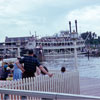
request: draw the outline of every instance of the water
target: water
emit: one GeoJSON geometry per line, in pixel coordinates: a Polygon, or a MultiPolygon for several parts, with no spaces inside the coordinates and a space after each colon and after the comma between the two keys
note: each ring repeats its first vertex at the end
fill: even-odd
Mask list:
{"type": "Polygon", "coordinates": [[[89,61],[87,57],[82,57],[84,58],[78,58],[78,62],[79,66],[78,67],[80,74],[80,76],[88,77],[95,78],[100,78],[100,57],[90,57],[89,61]]]}
{"type": "MultiPolygon", "coordinates": [[[[100,78],[100,57],[90,57],[89,61],[88,58],[84,56],[80,57],[78,57],[78,61],[77,59],[78,63],[78,68],[80,75],[80,76],[94,78],[100,78]]],[[[67,59],[62,59],[54,60],[54,59],[49,61],[43,62],[44,65],[48,67],[48,69],[59,70],[60,70],[62,66],[66,67],[66,70],[69,70],[67,71],[75,69],[75,62],[74,58],[65,58],[67,59]]]]}
{"type": "MultiPolygon", "coordinates": [[[[78,60],[78,68],[80,75],[80,76],[94,78],[100,78],[100,57],[90,57],[89,61],[88,58],[84,56],[80,56],[82,57],[78,57],[77,62],[78,60]]],[[[74,57],[69,57],[65,59],[60,58],[56,60],[55,59],[49,60],[45,62],[43,62],[43,66],[44,64],[50,71],[50,69],[55,70],[60,70],[62,66],[66,67],[66,70],[71,71],[69,70],[74,70],[75,68],[75,61],[74,57]]],[[[9,60],[11,60],[10,58],[9,60]]],[[[14,58],[13,60],[15,60],[14,58]]]]}

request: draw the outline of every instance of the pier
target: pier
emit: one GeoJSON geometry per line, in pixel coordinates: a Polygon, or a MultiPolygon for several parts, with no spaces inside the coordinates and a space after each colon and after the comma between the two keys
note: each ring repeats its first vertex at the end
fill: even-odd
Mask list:
{"type": "MultiPolygon", "coordinates": [[[[3,96],[0,94],[0,95],[1,100],[4,100],[1,98],[3,98],[4,98],[4,94],[8,93],[10,96],[10,98],[14,98],[11,100],[18,100],[19,97],[19,100],[21,100],[20,96],[27,96],[27,100],[43,100],[40,98],[44,98],[45,96],[50,99],[45,99],[48,100],[74,100],[72,99],[77,100],[100,100],[100,79],[96,78],[91,78],[81,77],[79,78],[80,84],[80,94],[77,90],[77,89],[79,90],[78,84],[77,87],[74,87],[76,83],[72,78],[71,79],[70,81],[70,74],[70,73],[67,72],[66,76],[68,77],[66,81],[63,81],[68,83],[66,84],[58,83],[61,81],[56,80],[58,81],[52,81],[54,80],[58,77],[58,76],[57,75],[55,79],[54,77],[53,80],[49,83],[48,81],[47,84],[44,85],[46,86],[45,89],[43,85],[42,84],[42,88],[41,89],[41,85],[37,86],[35,83],[35,89],[32,85],[32,87],[30,86],[34,83],[31,84],[31,80],[33,81],[33,79],[27,79],[23,81],[21,80],[17,82],[18,81],[12,82],[14,81],[3,83],[4,84],[0,83],[0,85],[2,84],[3,88],[0,87],[0,92],[1,94],[2,93],[3,93],[3,96]],[[65,85],[63,89],[61,88],[60,90],[59,86],[63,87],[61,86],[65,85]],[[49,90],[51,89],[46,87],[51,87],[54,90],[49,90]],[[27,81],[27,83],[22,83],[25,81],[27,81]],[[35,97],[39,99],[34,99],[35,97]],[[15,95],[20,95],[18,96],[14,96],[15,95]],[[52,85],[52,86],[50,85],[51,83],[52,85]],[[10,84],[5,84],[8,83],[10,84]],[[54,88],[57,87],[59,88],[54,88]],[[42,91],[40,90],[42,89],[42,91]],[[11,96],[12,94],[13,96],[11,96]],[[44,91],[43,89],[44,88],[44,91]],[[38,90],[40,91],[37,91],[38,90]],[[14,99],[15,98],[17,99],[14,99]],[[55,99],[56,98],[58,99],[55,99]]],[[[44,81],[43,79],[47,80],[45,76],[42,80],[40,77],[38,81],[38,76],[37,79],[34,80],[36,84],[36,80],[39,84],[40,83],[44,81]]],[[[61,79],[58,80],[61,80],[63,78],[62,74],[61,76],[59,76],[61,79]]],[[[74,78],[71,74],[71,76],[74,80],[75,76],[74,78]]],[[[73,75],[75,75],[74,73],[73,75]]]]}
{"type": "Polygon", "coordinates": [[[85,95],[96,96],[100,96],[100,79],[96,78],[91,78],[81,77],[80,80],[80,94],[85,95]]]}

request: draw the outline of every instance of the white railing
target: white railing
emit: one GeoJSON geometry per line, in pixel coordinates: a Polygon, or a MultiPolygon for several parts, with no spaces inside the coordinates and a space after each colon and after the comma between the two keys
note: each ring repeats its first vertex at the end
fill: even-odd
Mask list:
{"type": "Polygon", "coordinates": [[[77,71],[70,71],[72,72],[67,72],[63,73],[59,72],[54,73],[53,77],[49,78],[48,76],[39,76],[32,78],[34,77],[19,80],[15,81],[17,80],[13,81],[14,80],[10,81],[4,81],[0,82],[0,88],[15,89],[25,90],[40,91],[51,92],[66,93],[76,94],[80,94],[80,90],[79,77],[79,72],[77,71]]]}
{"type": "MultiPolygon", "coordinates": [[[[49,49],[51,50],[60,49],[65,49],[70,48],[74,48],[74,45],[63,45],[65,46],[61,45],[62,46],[43,46],[43,50],[47,49],[45,50],[49,49]]],[[[86,46],[84,44],[80,44],[75,47],[77,48],[86,46]]]]}
{"type": "MultiPolygon", "coordinates": [[[[27,91],[25,90],[32,91],[41,91],[41,93],[44,92],[50,92],[61,93],[76,94],[80,94],[80,90],[79,77],[79,72],[77,71],[70,71],[72,72],[67,72],[63,73],[59,72],[54,73],[53,77],[49,78],[48,76],[39,76],[32,78],[34,77],[19,80],[11,81],[1,81],[0,84],[0,88],[5,89],[14,89],[16,92],[17,90],[20,91],[24,90],[27,91]]],[[[19,94],[21,93],[17,94],[20,96],[14,96],[10,95],[13,94],[12,92],[9,96],[10,99],[13,98],[13,100],[20,100],[22,95],[19,94]],[[14,99],[15,98],[17,99],[14,99]]],[[[40,98],[36,99],[30,98],[32,99],[28,99],[31,97],[27,97],[27,100],[41,100],[40,98]]],[[[0,95],[1,98],[4,98],[1,100],[4,100],[5,96],[4,94],[2,95],[0,95]]],[[[9,94],[6,92],[0,92],[2,93],[9,94]]]]}
{"type": "Polygon", "coordinates": [[[96,100],[100,100],[100,97],[94,96],[83,95],[69,94],[61,93],[47,92],[36,91],[22,90],[7,89],[4,89],[0,88],[0,100],[7,100],[8,97],[8,100],[96,100]],[[24,95],[24,99],[23,98],[24,95]],[[6,94],[8,95],[5,95],[6,94]],[[44,98],[46,99],[43,99],[44,98]]]}

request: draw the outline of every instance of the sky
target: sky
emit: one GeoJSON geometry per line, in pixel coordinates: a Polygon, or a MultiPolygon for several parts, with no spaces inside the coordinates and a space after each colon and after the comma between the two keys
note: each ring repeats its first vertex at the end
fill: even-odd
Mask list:
{"type": "Polygon", "coordinates": [[[77,20],[78,26],[78,32],[79,34],[83,32],[89,31],[94,32],[99,36],[100,36],[100,0],[0,0],[0,42],[4,42],[6,36],[9,37],[19,37],[35,35],[35,32],[38,37],[46,36],[50,36],[56,33],[58,33],[62,30],[69,30],[69,21],[73,22],[72,23],[72,30],[75,29],[75,25],[74,21],[77,20]]]}

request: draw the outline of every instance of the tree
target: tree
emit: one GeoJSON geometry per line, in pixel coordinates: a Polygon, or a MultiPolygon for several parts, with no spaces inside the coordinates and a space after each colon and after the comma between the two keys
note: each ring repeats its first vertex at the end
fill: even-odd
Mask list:
{"type": "Polygon", "coordinates": [[[88,35],[88,31],[86,32],[81,34],[81,37],[85,40],[86,39],[88,35]]]}
{"type": "Polygon", "coordinates": [[[94,31],[92,34],[91,30],[89,33],[88,31],[86,32],[81,34],[81,36],[85,41],[86,44],[94,44],[98,42],[96,42],[97,40],[95,42],[95,37],[97,37],[96,33],[94,31]]]}

